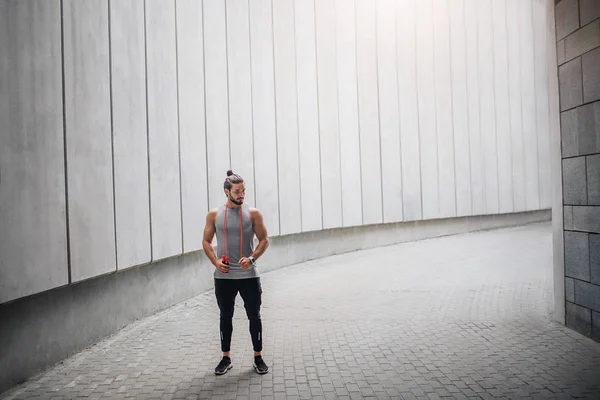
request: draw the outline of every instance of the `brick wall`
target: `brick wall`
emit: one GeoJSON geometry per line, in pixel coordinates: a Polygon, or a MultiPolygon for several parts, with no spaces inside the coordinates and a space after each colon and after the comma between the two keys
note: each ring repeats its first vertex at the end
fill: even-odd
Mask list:
{"type": "Polygon", "coordinates": [[[566,325],[581,333],[600,341],[600,0],[564,0],[557,2],[555,10],[561,120],[565,267],[566,325]]]}

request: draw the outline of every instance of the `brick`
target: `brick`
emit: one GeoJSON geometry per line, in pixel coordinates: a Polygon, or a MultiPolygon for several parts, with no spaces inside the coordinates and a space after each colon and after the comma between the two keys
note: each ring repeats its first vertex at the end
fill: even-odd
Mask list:
{"type": "Polygon", "coordinates": [[[600,1],[596,0],[580,0],[580,20],[581,26],[587,25],[590,22],[596,19],[600,18],[600,1]]]}
{"type": "Polygon", "coordinates": [[[600,342],[600,312],[592,311],[592,338],[595,340],[600,342]]]}
{"type": "Polygon", "coordinates": [[[580,128],[579,109],[573,109],[561,113],[561,135],[562,157],[571,157],[580,155],[579,150],[579,145],[578,141],[580,128]]]}
{"type": "MultiPolygon", "coordinates": [[[[600,47],[586,54],[581,57],[583,82],[583,100],[585,103],[600,100],[600,47]]],[[[599,46],[600,46],[600,19],[591,25],[595,25],[597,31],[599,46]]]]}
{"type": "Polygon", "coordinates": [[[567,302],[566,307],[566,325],[571,328],[584,335],[589,336],[591,333],[591,310],[587,308],[571,303],[567,302]]]}
{"type": "Polygon", "coordinates": [[[555,6],[556,37],[559,41],[579,28],[579,13],[578,0],[563,0],[555,6]]]}
{"type": "Polygon", "coordinates": [[[578,131],[578,146],[579,154],[584,155],[596,153],[600,153],[600,102],[596,102],[579,108],[578,119],[579,128],[578,131]]]}
{"type": "Polygon", "coordinates": [[[595,284],[600,285],[600,235],[596,234],[590,234],[589,237],[590,259],[591,282],[595,284]]]}
{"type": "Polygon", "coordinates": [[[566,62],[565,41],[566,40],[562,40],[557,43],[557,62],[559,66],[566,62]]]}
{"type": "Polygon", "coordinates": [[[571,206],[564,206],[563,209],[563,229],[566,230],[572,230],[574,229],[573,220],[573,207],[571,206]]]}
{"type": "Polygon", "coordinates": [[[600,154],[595,155],[586,157],[587,181],[587,201],[588,205],[600,205],[600,154]]]}
{"type": "Polygon", "coordinates": [[[588,308],[595,311],[600,312],[600,286],[590,283],[582,281],[576,280],[575,283],[575,303],[583,307],[588,308]]]}
{"type": "Polygon", "coordinates": [[[600,206],[573,206],[573,216],[574,230],[585,232],[594,233],[600,233],[600,206]]]}
{"type": "Polygon", "coordinates": [[[574,302],[575,301],[574,288],[575,290],[574,283],[574,279],[567,277],[565,279],[565,297],[566,301],[570,302],[574,302]]]}
{"type": "Polygon", "coordinates": [[[565,205],[587,205],[587,189],[586,166],[586,161],[585,157],[576,157],[576,158],[563,159],[563,197],[565,205]]]}
{"type": "Polygon", "coordinates": [[[578,58],[566,63],[559,67],[559,86],[560,108],[563,111],[579,106],[583,103],[582,71],[581,58],[578,58]]]}
{"type": "Polygon", "coordinates": [[[576,57],[577,57],[594,49],[600,45],[600,19],[582,28],[565,38],[565,61],[569,61],[576,57]]]}
{"type": "Polygon", "coordinates": [[[565,272],[566,276],[577,279],[590,282],[589,247],[588,233],[572,232],[564,231],[565,253],[565,272]]]}

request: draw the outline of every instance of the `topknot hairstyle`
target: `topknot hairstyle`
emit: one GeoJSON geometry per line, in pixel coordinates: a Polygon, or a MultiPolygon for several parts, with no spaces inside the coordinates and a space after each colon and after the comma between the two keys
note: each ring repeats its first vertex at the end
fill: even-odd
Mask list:
{"type": "Polygon", "coordinates": [[[244,183],[242,182],[244,182],[243,178],[239,175],[232,172],[234,171],[228,169],[227,173],[227,177],[224,182],[224,189],[232,190],[231,189],[234,184],[244,183]]]}

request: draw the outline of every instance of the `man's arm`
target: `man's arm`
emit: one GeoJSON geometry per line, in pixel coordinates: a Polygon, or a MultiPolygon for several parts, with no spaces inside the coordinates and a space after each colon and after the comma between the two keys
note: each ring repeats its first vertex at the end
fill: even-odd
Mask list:
{"type": "Polygon", "coordinates": [[[203,237],[203,248],[206,255],[214,266],[222,272],[228,272],[229,267],[221,263],[221,262],[217,257],[214,251],[212,244],[213,239],[216,232],[215,223],[217,214],[217,210],[212,210],[207,214],[203,237]]]}
{"type": "Polygon", "coordinates": [[[256,260],[265,253],[269,245],[269,240],[267,230],[263,220],[263,217],[259,210],[255,209],[251,209],[250,213],[252,221],[255,234],[259,242],[254,251],[252,255],[256,260]]]}

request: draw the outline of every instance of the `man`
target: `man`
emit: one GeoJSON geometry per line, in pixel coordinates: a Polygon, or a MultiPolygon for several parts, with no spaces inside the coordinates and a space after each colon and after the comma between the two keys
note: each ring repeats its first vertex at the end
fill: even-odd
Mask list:
{"type": "Polygon", "coordinates": [[[256,261],[266,250],[269,244],[268,237],[262,214],[256,209],[244,205],[245,187],[243,178],[229,170],[224,183],[224,192],[227,199],[226,204],[208,213],[204,230],[203,247],[205,253],[216,268],[214,272],[215,293],[220,312],[220,332],[222,359],[215,369],[215,374],[222,375],[232,368],[230,347],[233,328],[232,321],[236,296],[239,291],[243,300],[249,322],[249,327],[254,350],[254,368],[260,374],[268,373],[269,368],[262,358],[262,326],[260,311],[262,290],[256,261]],[[211,245],[215,234],[217,235],[217,254],[211,245]],[[255,234],[259,241],[256,249],[252,248],[255,234]]]}

